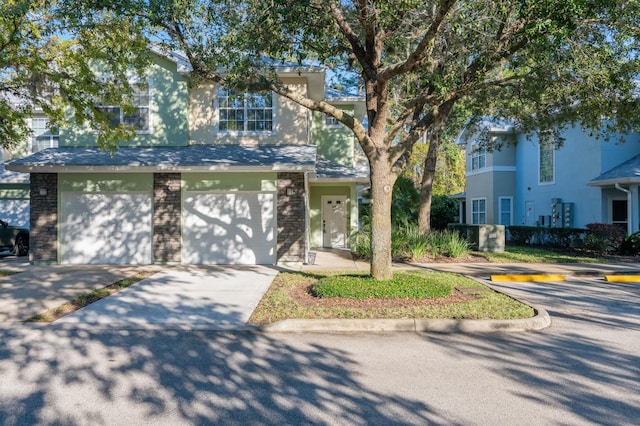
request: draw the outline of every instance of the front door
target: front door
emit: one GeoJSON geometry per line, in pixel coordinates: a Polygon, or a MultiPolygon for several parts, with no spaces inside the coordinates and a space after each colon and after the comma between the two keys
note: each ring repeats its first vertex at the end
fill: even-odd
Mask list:
{"type": "Polygon", "coordinates": [[[332,248],[345,248],[347,237],[347,219],[346,196],[322,196],[322,221],[323,243],[323,247],[332,248]]]}

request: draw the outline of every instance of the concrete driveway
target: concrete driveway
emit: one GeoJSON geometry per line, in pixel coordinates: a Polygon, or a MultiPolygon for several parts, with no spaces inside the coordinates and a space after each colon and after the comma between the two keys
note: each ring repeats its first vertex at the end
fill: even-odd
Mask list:
{"type": "Polygon", "coordinates": [[[167,328],[221,330],[242,328],[277,274],[277,269],[261,266],[183,266],[167,268],[142,281],[111,296],[90,305],[56,321],[56,325],[84,324],[123,328],[167,328]]]}

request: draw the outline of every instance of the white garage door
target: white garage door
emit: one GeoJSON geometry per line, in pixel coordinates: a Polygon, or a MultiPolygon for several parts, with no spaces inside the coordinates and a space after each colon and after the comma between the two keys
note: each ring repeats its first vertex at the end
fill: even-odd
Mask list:
{"type": "Polygon", "coordinates": [[[29,199],[0,199],[0,220],[3,220],[11,225],[16,226],[29,228],[29,209],[30,203],[29,199]]]}
{"type": "Polygon", "coordinates": [[[183,263],[194,264],[276,264],[276,238],[275,197],[273,193],[226,193],[222,194],[186,192],[183,201],[183,242],[182,255],[183,263]]]}
{"type": "Polygon", "coordinates": [[[68,264],[150,264],[152,260],[152,197],[150,193],[79,193],[63,192],[61,198],[61,262],[68,264]]]}

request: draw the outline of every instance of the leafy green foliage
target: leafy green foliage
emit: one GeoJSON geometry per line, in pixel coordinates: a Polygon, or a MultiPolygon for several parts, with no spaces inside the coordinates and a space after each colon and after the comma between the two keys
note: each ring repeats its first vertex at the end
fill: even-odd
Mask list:
{"type": "Polygon", "coordinates": [[[416,222],[420,195],[412,180],[401,175],[396,181],[393,190],[391,212],[391,220],[394,225],[406,225],[416,222]]]}
{"type": "Polygon", "coordinates": [[[627,256],[636,256],[640,255],[640,232],[637,232],[626,236],[622,242],[619,248],[619,254],[627,256]]]}
{"type": "Polygon", "coordinates": [[[29,133],[27,122],[35,110],[42,110],[49,118],[54,128],[72,123],[89,124],[98,131],[98,141],[103,148],[110,148],[134,135],[131,129],[111,126],[108,117],[95,107],[97,103],[108,102],[114,105],[131,106],[129,78],[133,75],[142,76],[149,61],[147,40],[131,20],[103,10],[97,10],[85,16],[78,6],[65,1],[53,2],[22,0],[10,0],[0,2],[0,144],[8,149],[24,141],[29,133]]]}
{"type": "Polygon", "coordinates": [[[456,222],[459,215],[459,206],[458,201],[452,199],[445,195],[436,195],[432,197],[431,214],[431,228],[435,230],[446,230],[449,224],[456,222]]]}
{"type": "Polygon", "coordinates": [[[451,292],[452,288],[448,280],[450,274],[436,273],[425,274],[409,273],[395,273],[391,280],[378,281],[370,277],[358,275],[340,275],[321,278],[316,284],[312,285],[310,291],[312,295],[323,298],[338,297],[361,299],[376,298],[374,299],[407,298],[416,299],[440,297],[448,296],[451,292]]]}
{"type": "MultiPolygon", "coordinates": [[[[399,259],[419,260],[424,256],[429,256],[433,258],[440,256],[455,258],[461,257],[470,253],[470,245],[459,233],[447,230],[439,231],[433,231],[426,235],[423,235],[415,224],[409,224],[407,225],[395,225],[392,229],[392,238],[391,251],[392,257],[399,259]]],[[[371,249],[370,244],[370,228],[367,225],[352,235],[350,242],[352,250],[360,256],[364,258],[369,258],[371,249]]]]}

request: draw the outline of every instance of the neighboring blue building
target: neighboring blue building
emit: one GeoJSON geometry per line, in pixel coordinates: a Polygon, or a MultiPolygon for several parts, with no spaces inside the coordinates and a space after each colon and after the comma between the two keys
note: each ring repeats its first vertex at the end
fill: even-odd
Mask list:
{"type": "Polygon", "coordinates": [[[570,128],[562,133],[563,143],[557,150],[552,136],[525,135],[509,122],[498,123],[488,120],[480,125],[495,142],[502,142],[503,148],[490,152],[478,148],[480,132],[467,129],[459,136],[458,142],[466,151],[466,191],[458,197],[461,201],[461,222],[471,224],[492,224],[563,227],[583,227],[590,223],[618,223],[630,232],[638,231],[640,226],[640,205],[638,191],[640,181],[640,135],[611,135],[609,142],[597,139],[578,127],[570,128]]]}

